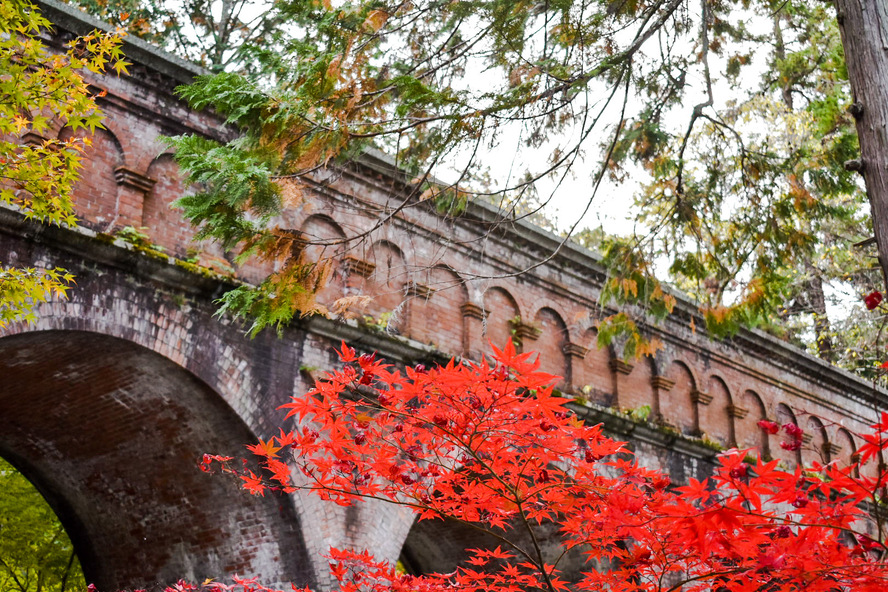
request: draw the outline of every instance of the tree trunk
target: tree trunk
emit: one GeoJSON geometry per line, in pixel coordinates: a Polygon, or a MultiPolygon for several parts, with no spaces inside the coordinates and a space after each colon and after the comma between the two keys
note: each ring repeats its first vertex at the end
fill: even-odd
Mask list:
{"type": "Polygon", "coordinates": [[[862,170],[871,207],[873,223],[883,277],[888,280],[888,3],[884,0],[835,0],[849,77],[854,99],[863,109],[851,109],[855,116],[861,151],[862,170]]]}
{"type": "Polygon", "coordinates": [[[816,269],[808,262],[806,267],[811,275],[808,286],[810,306],[813,317],[816,344],[819,357],[827,361],[832,361],[833,357],[832,345],[830,333],[830,323],[826,307],[822,278],[818,274],[816,269]]]}

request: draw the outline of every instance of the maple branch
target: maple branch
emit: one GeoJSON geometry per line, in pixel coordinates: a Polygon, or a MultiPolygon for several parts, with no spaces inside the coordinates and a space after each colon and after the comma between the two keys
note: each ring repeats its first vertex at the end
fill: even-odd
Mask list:
{"type": "Polygon", "coordinates": [[[537,558],[536,567],[543,575],[547,588],[552,592],[556,592],[551,579],[550,575],[545,567],[545,562],[540,545],[535,532],[528,521],[521,502],[518,502],[518,513],[526,530],[530,536],[537,558]]]}
{"type": "MultiPolygon", "coordinates": [[[[427,505],[408,501],[401,501],[378,495],[362,493],[358,490],[349,490],[339,489],[321,484],[316,481],[317,485],[292,485],[295,489],[312,492],[329,492],[362,499],[384,502],[390,504],[414,509],[418,512],[426,510],[434,512],[442,519],[453,521],[479,532],[490,536],[511,548],[526,558],[529,562],[534,562],[533,556],[512,540],[494,530],[481,526],[477,523],[463,519],[447,513],[444,510],[427,505]]],[[[236,469],[228,469],[232,474],[237,475],[236,469]]],[[[274,483],[269,480],[265,483],[274,483]]]]}

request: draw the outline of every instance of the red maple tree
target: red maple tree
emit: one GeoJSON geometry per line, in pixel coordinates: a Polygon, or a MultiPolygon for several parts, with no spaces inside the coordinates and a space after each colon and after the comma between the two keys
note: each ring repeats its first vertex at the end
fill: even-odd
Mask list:
{"type": "MultiPolygon", "coordinates": [[[[637,591],[881,591],[888,589],[883,496],[888,476],[879,458],[888,444],[888,412],[866,437],[855,464],[818,464],[786,473],[776,461],[751,460],[746,451],[732,450],[721,455],[713,477],[674,488],[665,473],[640,466],[623,444],[602,434],[600,426],[586,425],[565,407],[566,399],[553,395],[554,376],[541,372],[535,354],[518,354],[510,344],[479,364],[452,361],[444,367],[397,369],[343,344],[340,355],[345,367],[329,374],[308,394],[283,406],[300,427],[249,447],[260,462],[256,471],[243,469],[229,457],[205,455],[204,466],[238,474],[247,489],[260,495],[270,488],[288,492],[304,487],[333,502],[346,505],[363,498],[379,498],[413,508],[420,520],[447,518],[481,529],[499,541],[499,547],[473,550],[467,563],[450,574],[407,575],[365,553],[331,550],[332,570],[342,592],[483,592],[584,590],[637,591]],[[539,542],[542,530],[559,527],[565,552],[581,550],[588,568],[578,581],[566,582],[558,567],[564,555],[547,556],[539,542]],[[859,476],[864,463],[876,463],[878,476],[859,476]]],[[[211,590],[266,591],[257,581],[238,579],[232,584],[206,583],[211,590]]],[[[801,429],[784,425],[790,449],[801,440],[801,429]]],[[[169,590],[198,589],[183,582],[169,590]]],[[[767,423],[762,428],[773,432],[781,427],[767,423]]]]}

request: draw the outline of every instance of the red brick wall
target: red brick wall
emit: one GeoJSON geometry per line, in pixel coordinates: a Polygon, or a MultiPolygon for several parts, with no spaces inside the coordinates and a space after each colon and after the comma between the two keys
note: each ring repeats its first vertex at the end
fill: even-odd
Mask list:
{"type": "MultiPolygon", "coordinates": [[[[856,448],[854,432],[862,430],[886,395],[769,337],[746,332],[729,342],[714,342],[691,328],[692,307],[682,303],[680,314],[648,332],[665,343],[654,359],[621,360],[609,349],[598,349],[592,316],[604,271],[592,255],[568,245],[546,262],[558,240],[521,223],[495,225],[489,209],[471,206],[466,217],[456,220],[443,219],[427,204],[413,203],[386,226],[377,228],[381,212],[404,200],[408,188],[369,162],[317,174],[318,185],[306,190],[307,204],[284,211],[279,222],[312,238],[368,236],[344,249],[332,246],[322,251],[333,258],[335,273],[318,298],[327,304],[342,296],[364,294],[373,298],[367,309],[355,312],[377,318],[393,312],[388,330],[404,339],[400,344],[418,356],[428,354],[415,343],[435,345],[441,353],[476,357],[488,350],[487,340],[499,345],[520,336],[523,349],[539,351],[543,369],[565,377],[564,391],[586,393],[593,404],[612,408],[614,413],[651,406],[650,431],[672,425],[687,436],[705,436],[724,445],[757,446],[792,467],[801,459],[812,460],[815,449],[827,449],[838,458],[849,458],[856,448]],[[755,424],[764,417],[784,422],[810,417],[794,410],[821,416],[823,427],[802,422],[812,437],[801,454],[781,449],[781,436],[765,437],[755,424]]],[[[340,330],[365,344],[386,345],[384,337],[335,324],[321,338],[298,325],[282,343],[270,332],[251,342],[242,339],[242,326],[211,320],[209,295],[197,305],[194,286],[142,285],[135,296],[130,285],[147,264],[137,258],[110,265],[91,276],[95,261],[70,262],[81,276],[70,304],[55,303],[41,309],[43,329],[104,333],[151,349],[147,364],[173,362],[207,383],[206,398],[217,392],[249,432],[263,435],[277,420],[273,410],[292,394],[306,391],[297,369],[332,366],[330,333],[340,330]]],[[[169,92],[174,84],[147,65],[135,64],[132,76],[92,81],[109,92],[102,104],[110,131],[98,132],[75,194],[76,209],[87,227],[110,231],[126,225],[146,226],[151,240],[177,256],[189,252],[192,230],[169,204],[185,190],[158,136],[186,132],[218,137],[221,127],[210,115],[191,112],[169,92]]],[[[324,573],[322,555],[330,543],[376,548],[394,559],[411,519],[368,506],[349,511],[298,498],[295,502],[313,574],[324,573]]],[[[669,450],[643,456],[672,470],[679,482],[702,463],[675,461],[669,450]]],[[[274,269],[274,263],[253,261],[236,270],[240,278],[255,282],[274,269]]],[[[243,528],[230,536],[270,540],[252,518],[243,516],[243,528]]],[[[31,248],[18,243],[3,251],[4,262],[17,265],[31,248]]],[[[120,410],[107,420],[159,430],[163,424],[136,421],[120,410]]],[[[203,262],[232,258],[212,245],[201,245],[203,262]]],[[[34,257],[33,264],[53,260],[62,250],[34,257]]],[[[218,534],[211,529],[203,531],[209,545],[218,534]]],[[[249,561],[249,542],[243,558],[230,561],[249,561]]]]}
{"type": "Polygon", "coordinates": [[[166,153],[153,160],[146,172],[146,176],[155,182],[145,197],[142,212],[140,225],[149,235],[154,243],[162,247],[168,252],[177,256],[186,257],[191,244],[191,238],[195,231],[185,222],[180,209],[172,207],[173,202],[183,196],[188,189],[171,154],[166,153]]]}
{"type": "Polygon", "coordinates": [[[707,404],[698,403],[700,422],[700,431],[706,437],[726,447],[733,446],[733,427],[729,411],[732,401],[728,388],[719,376],[713,375],[709,377],[706,393],[712,398],[707,404]]]}
{"type": "MultiPolygon", "coordinates": [[[[118,200],[118,187],[115,177],[115,170],[124,164],[122,150],[118,141],[109,131],[98,129],[92,137],[90,146],[85,152],[80,173],[80,181],[76,184],[73,199],[78,217],[94,228],[104,230],[116,226],[119,207],[118,200]]],[[[68,128],[63,128],[59,139],[66,140],[75,134],[82,135],[83,131],[74,132],[68,128]]]]}
{"type": "MultiPolygon", "coordinates": [[[[520,319],[520,310],[513,296],[505,289],[498,287],[493,287],[483,293],[482,307],[485,313],[484,339],[495,344],[499,347],[503,347],[507,342],[513,338],[511,320],[520,319]]],[[[481,350],[487,350],[486,345],[481,345],[481,350]]]]}
{"type": "Polygon", "coordinates": [[[413,290],[414,294],[409,301],[409,315],[408,324],[411,338],[422,343],[435,345],[443,351],[462,353],[463,343],[463,317],[461,308],[468,300],[468,293],[460,277],[454,271],[442,266],[435,266],[428,269],[419,271],[415,276],[416,285],[413,290]]]}
{"type": "Polygon", "coordinates": [[[698,430],[696,407],[692,400],[692,394],[697,388],[696,381],[687,366],[682,362],[673,362],[669,367],[665,376],[675,384],[671,389],[660,393],[660,402],[659,409],[661,420],[677,428],[682,434],[695,434],[698,430]]]}

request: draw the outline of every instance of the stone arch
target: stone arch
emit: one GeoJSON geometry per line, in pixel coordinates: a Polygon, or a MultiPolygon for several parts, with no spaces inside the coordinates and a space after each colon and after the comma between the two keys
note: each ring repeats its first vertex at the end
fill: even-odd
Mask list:
{"type": "MultiPolygon", "coordinates": [[[[260,413],[250,394],[257,385],[252,373],[250,361],[240,356],[232,346],[226,345],[219,351],[206,351],[206,342],[219,337],[200,334],[188,328],[197,325],[209,325],[211,313],[180,306],[174,302],[158,301],[155,294],[142,292],[124,294],[119,292],[111,293],[94,284],[94,277],[80,272],[78,276],[78,288],[71,300],[41,304],[36,311],[37,320],[34,324],[14,323],[0,330],[0,338],[35,331],[81,331],[119,338],[144,347],[184,368],[205,382],[233,408],[240,418],[256,417],[260,413]]],[[[236,330],[229,337],[243,334],[236,330]]]]}
{"type": "Polygon", "coordinates": [[[780,444],[789,440],[782,428],[785,424],[791,423],[799,425],[795,414],[789,406],[783,403],[778,403],[775,408],[776,421],[781,426],[781,432],[771,437],[776,439],[777,445],[771,447],[776,457],[784,461],[789,469],[793,469],[801,463],[801,450],[794,451],[783,448],[780,444]]]}
{"type": "Polygon", "coordinates": [[[587,351],[583,360],[584,383],[578,385],[586,398],[593,402],[606,407],[616,406],[616,387],[612,362],[614,358],[612,350],[609,346],[598,346],[598,332],[596,327],[589,327],[586,332],[584,340],[587,351]]]}
{"type": "Polygon", "coordinates": [[[731,411],[733,407],[733,400],[729,388],[723,379],[716,375],[711,375],[708,379],[705,392],[698,392],[696,402],[700,432],[725,447],[733,446],[735,439],[731,411]]]}
{"type": "Polygon", "coordinates": [[[693,393],[697,391],[697,382],[690,367],[682,361],[674,360],[670,365],[666,374],[667,379],[673,383],[672,389],[660,393],[660,415],[658,421],[675,428],[685,435],[696,435],[698,428],[695,422],[695,412],[693,400],[693,393]]]}
{"type": "Polygon", "coordinates": [[[533,350],[537,351],[541,365],[539,369],[562,377],[562,381],[558,384],[558,388],[569,389],[572,383],[571,370],[568,357],[564,350],[569,341],[568,328],[561,315],[551,307],[542,307],[534,314],[533,327],[539,331],[534,340],[525,339],[524,349],[528,351],[533,350]]]}
{"type": "Polygon", "coordinates": [[[142,210],[141,226],[145,227],[152,241],[173,254],[181,256],[186,254],[192,242],[193,230],[191,226],[184,218],[180,209],[172,207],[173,202],[187,193],[190,188],[185,184],[184,179],[171,153],[165,153],[160,155],[150,163],[146,175],[155,182],[146,194],[142,210]]]}
{"type": "Polygon", "coordinates": [[[434,345],[447,354],[456,355],[463,353],[465,348],[464,337],[464,317],[461,307],[468,301],[468,291],[462,278],[450,267],[443,265],[437,265],[415,273],[413,282],[408,286],[409,304],[409,336],[422,343],[434,345]]]}
{"type": "MultiPolygon", "coordinates": [[[[484,340],[500,348],[504,347],[507,342],[513,339],[513,321],[520,318],[520,310],[516,300],[507,290],[501,287],[493,287],[486,290],[483,295],[483,302],[482,307],[484,315],[483,336],[484,340]]],[[[484,346],[484,350],[489,349],[484,346]]]]}
{"type": "Polygon", "coordinates": [[[738,448],[743,449],[753,449],[763,458],[770,458],[770,451],[768,434],[758,425],[759,421],[768,419],[765,406],[760,396],[754,390],[746,389],[740,397],[740,406],[735,406],[733,410],[735,425],[735,436],[738,448]]]}
{"type": "Polygon", "coordinates": [[[805,445],[802,452],[803,459],[806,466],[810,466],[814,462],[825,464],[831,461],[830,443],[827,432],[822,421],[817,416],[809,415],[806,424],[804,428],[807,435],[805,439],[811,438],[805,445]]]}
{"type": "Polygon", "coordinates": [[[258,575],[272,581],[313,581],[295,505],[286,497],[249,498],[234,481],[202,473],[196,467],[201,454],[208,451],[235,456],[242,454],[243,444],[256,438],[243,420],[211,387],[175,362],[127,339],[78,330],[28,331],[0,338],[0,451],[42,490],[71,536],[87,577],[101,589],[160,587],[182,577],[195,581],[233,571],[258,575]]]}
{"type": "MultiPolygon", "coordinates": [[[[119,209],[119,190],[115,172],[125,165],[125,156],[120,143],[115,135],[106,129],[96,129],[92,137],[92,144],[83,155],[80,176],[72,192],[72,196],[75,212],[82,224],[103,231],[108,230],[116,221],[119,209]]],[[[58,135],[61,140],[67,140],[76,135],[85,134],[83,130],[75,130],[65,126],[58,135]]]]}

